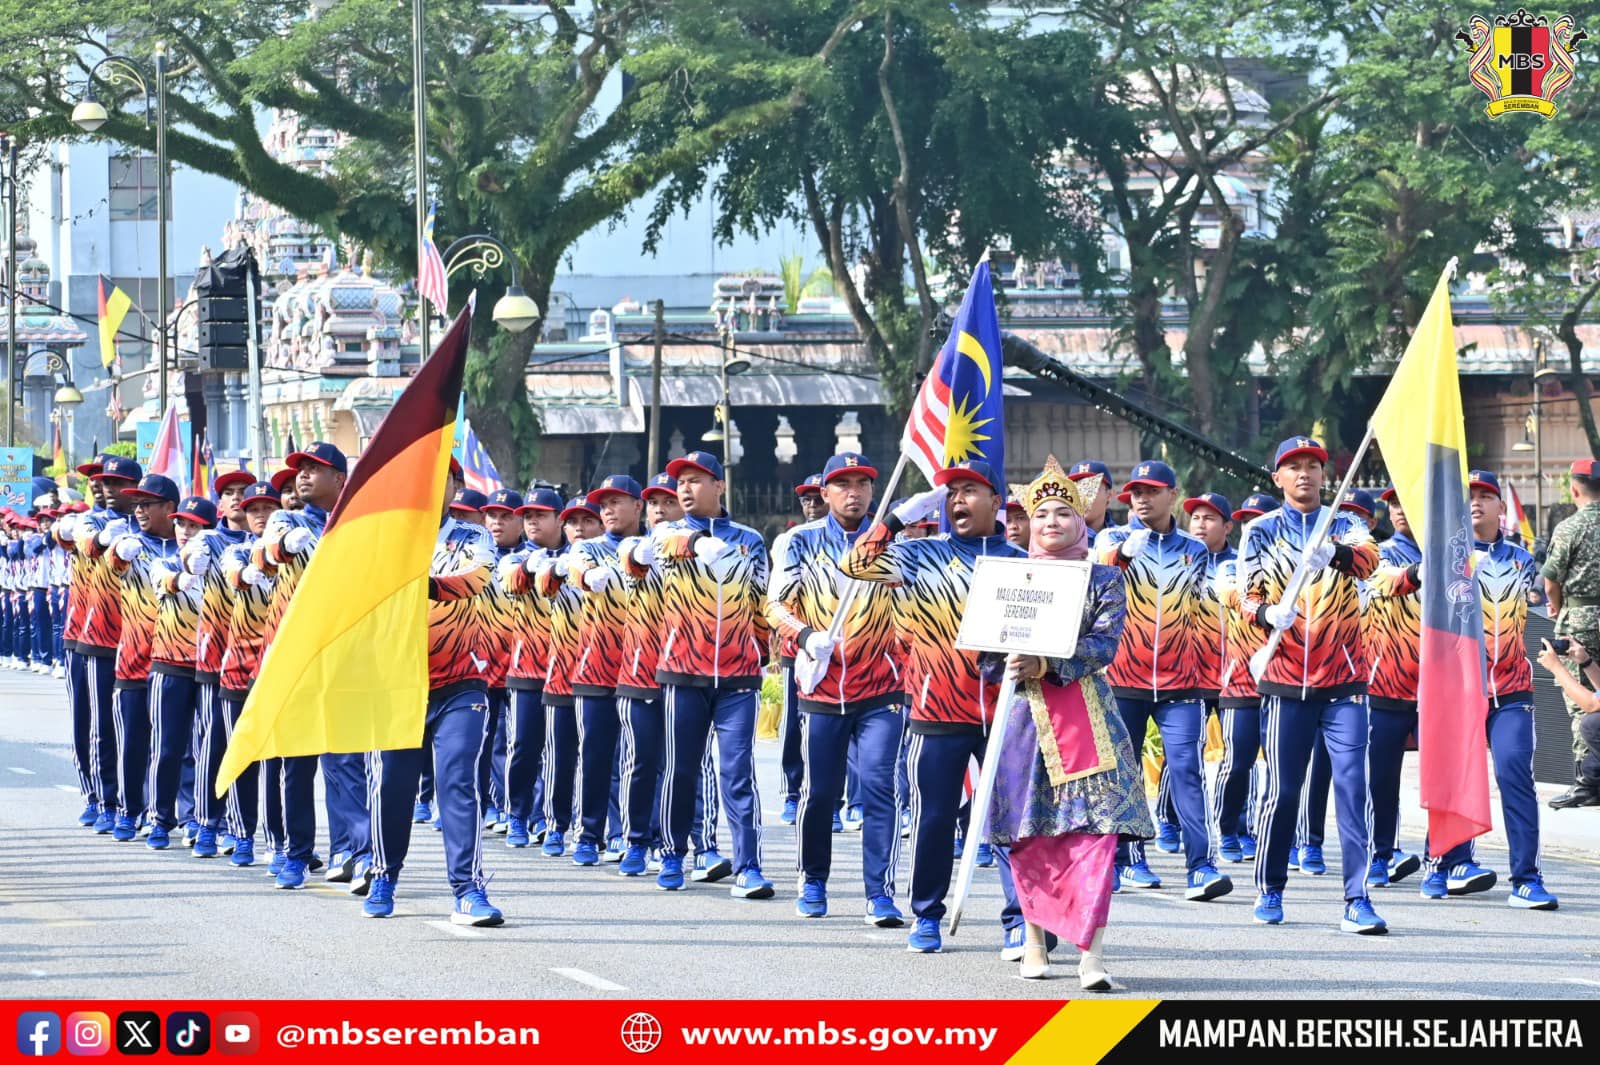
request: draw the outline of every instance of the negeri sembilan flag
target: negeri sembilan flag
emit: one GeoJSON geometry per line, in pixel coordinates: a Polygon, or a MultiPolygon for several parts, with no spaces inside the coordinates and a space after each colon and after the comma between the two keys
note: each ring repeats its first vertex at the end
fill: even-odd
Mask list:
{"type": "Polygon", "coordinates": [[[1467,452],[1449,293],[1453,264],[1443,274],[1370,423],[1410,525],[1422,548],[1422,621],[1418,699],[1418,736],[1421,804],[1429,812],[1429,850],[1436,855],[1491,829],[1485,748],[1487,707],[1482,605],[1471,563],[1474,542],[1469,507],[1467,452]]]}
{"type": "Polygon", "coordinates": [[[444,493],[475,299],[470,301],[382,422],[349,477],[270,648],[230,740],[217,779],[217,796],[252,762],[274,757],[416,748],[422,739],[429,684],[427,615],[429,567],[444,505],[444,493]]]}

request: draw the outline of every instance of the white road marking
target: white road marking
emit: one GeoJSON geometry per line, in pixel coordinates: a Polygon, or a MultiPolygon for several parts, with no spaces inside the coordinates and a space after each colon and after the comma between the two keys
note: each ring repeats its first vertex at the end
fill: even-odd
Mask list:
{"type": "Polygon", "coordinates": [[[34,770],[13,766],[9,768],[11,772],[23,775],[36,775],[34,770]]]}
{"type": "Polygon", "coordinates": [[[430,926],[439,928],[465,938],[480,938],[484,936],[483,932],[473,927],[456,925],[447,920],[431,921],[427,922],[430,926]]]}
{"type": "Polygon", "coordinates": [[[549,970],[554,973],[598,990],[616,992],[627,991],[626,987],[580,969],[574,968],[557,967],[549,970]]]}
{"type": "Polygon", "coordinates": [[[1580,978],[1567,978],[1565,982],[1587,986],[1596,987],[1600,987],[1600,981],[1580,978]]]}
{"type": "Polygon", "coordinates": [[[54,786],[59,790],[71,793],[78,793],[80,789],[75,786],[64,784],[58,784],[54,786]]]}

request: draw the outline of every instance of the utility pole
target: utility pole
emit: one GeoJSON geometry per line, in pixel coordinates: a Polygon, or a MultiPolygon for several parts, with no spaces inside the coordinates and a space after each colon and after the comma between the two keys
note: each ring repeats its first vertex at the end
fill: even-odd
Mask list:
{"type": "MultiPolygon", "coordinates": [[[[421,254],[428,211],[427,196],[425,66],[424,24],[425,20],[425,0],[412,0],[413,67],[414,85],[414,153],[417,256],[416,264],[420,275],[421,254]]],[[[430,321],[431,309],[419,291],[418,306],[419,335],[421,346],[421,359],[425,361],[431,353],[430,334],[430,321]]]]}
{"type": "Polygon", "coordinates": [[[657,298],[654,302],[654,345],[652,367],[652,391],[650,408],[647,477],[653,477],[660,469],[661,429],[660,425],[661,409],[661,383],[665,334],[664,315],[664,302],[657,298]]]}
{"type": "Polygon", "coordinates": [[[18,146],[15,138],[7,133],[0,148],[5,157],[0,162],[6,167],[5,178],[8,224],[8,237],[6,281],[8,310],[6,375],[6,444],[13,447],[16,443],[16,410],[22,400],[18,383],[22,375],[18,372],[17,331],[18,299],[17,269],[18,191],[17,184],[18,146]]]}

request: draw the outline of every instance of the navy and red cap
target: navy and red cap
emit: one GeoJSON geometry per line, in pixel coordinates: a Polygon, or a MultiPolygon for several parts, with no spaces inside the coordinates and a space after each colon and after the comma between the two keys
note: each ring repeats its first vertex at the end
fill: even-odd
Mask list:
{"type": "Polygon", "coordinates": [[[480,513],[488,501],[486,496],[482,492],[472,489],[463,488],[457,491],[449,506],[449,510],[470,513],[480,513]]]}
{"type": "Polygon", "coordinates": [[[141,465],[131,458],[107,455],[102,458],[100,471],[90,476],[92,480],[120,479],[136,483],[141,480],[144,474],[141,465]]]}
{"type": "Polygon", "coordinates": [[[1208,492],[1183,500],[1182,507],[1185,513],[1191,515],[1200,507],[1204,506],[1213,510],[1225,520],[1232,520],[1233,510],[1230,501],[1220,493],[1214,492],[1208,492]]]}
{"type": "Polygon", "coordinates": [[[1394,485],[1389,485],[1382,489],[1379,494],[1378,498],[1386,502],[1393,503],[1399,502],[1397,490],[1394,485]]]}
{"type": "Polygon", "coordinates": [[[564,505],[559,493],[549,488],[537,488],[530,492],[525,498],[523,502],[517,509],[518,513],[538,510],[561,514],[564,505]]]}
{"type": "Polygon", "coordinates": [[[996,492],[1000,492],[999,479],[988,462],[980,460],[964,460],[936,472],[934,478],[935,485],[948,485],[959,480],[970,480],[985,484],[996,492]]]}
{"type": "Polygon", "coordinates": [[[1281,505],[1277,499],[1266,493],[1253,493],[1244,499],[1239,508],[1232,513],[1233,520],[1237,522],[1258,516],[1279,509],[1281,505]]]}
{"type": "Polygon", "coordinates": [[[256,476],[247,469],[236,469],[221,473],[214,479],[213,489],[219,494],[236,484],[242,484],[247,486],[256,482],[256,476]]]}
{"type": "Polygon", "coordinates": [[[1133,469],[1129,479],[1121,489],[1121,493],[1130,493],[1133,487],[1141,485],[1153,487],[1177,488],[1176,472],[1166,463],[1158,460],[1145,460],[1137,464],[1133,469]]]}
{"type": "Polygon", "coordinates": [[[1370,517],[1375,513],[1375,501],[1370,493],[1361,489],[1347,490],[1338,505],[1338,510],[1355,511],[1370,517]]]}
{"type": "Polygon", "coordinates": [[[348,473],[348,461],[343,452],[331,443],[317,441],[287,456],[285,464],[292,469],[298,470],[303,463],[308,461],[332,468],[340,473],[348,473]]]}
{"type": "Polygon", "coordinates": [[[175,505],[180,502],[181,494],[175,482],[162,474],[148,474],[141,479],[135,487],[124,491],[124,495],[137,499],[167,501],[175,505]]]}
{"type": "Polygon", "coordinates": [[[609,495],[619,494],[636,500],[641,498],[641,487],[635,479],[625,474],[614,474],[607,477],[593,490],[586,495],[587,504],[597,507],[604,498],[609,495]]]}
{"type": "Polygon", "coordinates": [[[647,499],[653,494],[664,494],[676,497],[677,491],[677,479],[670,474],[663,472],[650,479],[649,483],[642,488],[641,498],[647,499]]]}
{"type": "Polygon", "coordinates": [[[1577,460],[1572,463],[1569,471],[1571,475],[1584,477],[1592,479],[1600,479],[1600,460],[1591,458],[1577,460]]]}
{"type": "Polygon", "coordinates": [[[1085,460],[1075,463],[1067,473],[1068,478],[1075,481],[1097,476],[1101,478],[1109,488],[1113,483],[1109,468],[1106,463],[1098,460],[1085,460]]]}
{"type": "Polygon", "coordinates": [[[665,471],[675,478],[681,477],[686,470],[697,469],[720,481],[725,479],[725,473],[722,463],[710,453],[702,450],[696,450],[669,462],[665,471]]]}
{"type": "Polygon", "coordinates": [[[272,474],[269,481],[272,487],[281,493],[285,486],[293,482],[297,473],[295,467],[286,467],[272,474]]]}
{"type": "Polygon", "coordinates": [[[464,479],[464,474],[462,464],[458,458],[453,455],[449,458],[448,470],[449,474],[459,479],[464,479]]]}
{"type": "Polygon", "coordinates": [[[252,503],[264,500],[281,507],[281,494],[279,489],[269,482],[257,481],[246,488],[244,495],[241,500],[240,507],[247,507],[252,503]]]}
{"type": "Polygon", "coordinates": [[[823,473],[815,473],[808,476],[799,484],[795,486],[795,494],[800,497],[813,492],[820,494],[824,483],[823,473]]]}
{"type": "Polygon", "coordinates": [[[175,519],[184,518],[210,528],[215,526],[217,519],[216,506],[208,498],[200,496],[191,496],[182,500],[173,515],[175,519]]]}
{"type": "Polygon", "coordinates": [[[104,460],[106,456],[102,455],[90,461],[80,464],[75,468],[78,473],[84,476],[89,477],[98,474],[102,471],[104,460]]]}
{"type": "Polygon", "coordinates": [[[560,520],[564,523],[571,517],[579,513],[586,513],[598,519],[600,516],[596,508],[587,501],[586,497],[576,496],[569,500],[560,513],[560,520]]]}
{"type": "Polygon", "coordinates": [[[1295,436],[1280,442],[1275,452],[1274,465],[1275,469],[1290,459],[1304,455],[1312,455],[1325,465],[1330,457],[1325,447],[1315,439],[1305,436],[1295,436]]]}
{"type": "Polygon", "coordinates": [[[829,458],[821,475],[823,484],[827,484],[837,476],[850,475],[864,475],[876,481],[879,472],[870,460],[864,455],[854,452],[843,452],[829,458]]]}
{"type": "Polygon", "coordinates": [[[1501,489],[1498,477],[1494,472],[1480,469],[1469,470],[1469,489],[1479,489],[1491,492],[1497,496],[1501,497],[1501,489]]]}
{"type": "Polygon", "coordinates": [[[517,512],[524,504],[523,496],[513,489],[501,488],[490,494],[485,504],[478,509],[485,512],[492,510],[499,511],[517,512]]]}

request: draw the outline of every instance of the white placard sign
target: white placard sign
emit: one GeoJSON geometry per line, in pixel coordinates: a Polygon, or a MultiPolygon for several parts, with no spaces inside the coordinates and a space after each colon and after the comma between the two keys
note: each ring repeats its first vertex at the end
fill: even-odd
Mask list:
{"type": "Polygon", "coordinates": [[[1086,561],[983,557],[977,560],[955,646],[967,650],[1025,654],[1054,658],[1070,658],[1074,655],[1093,565],[1086,561]]]}

